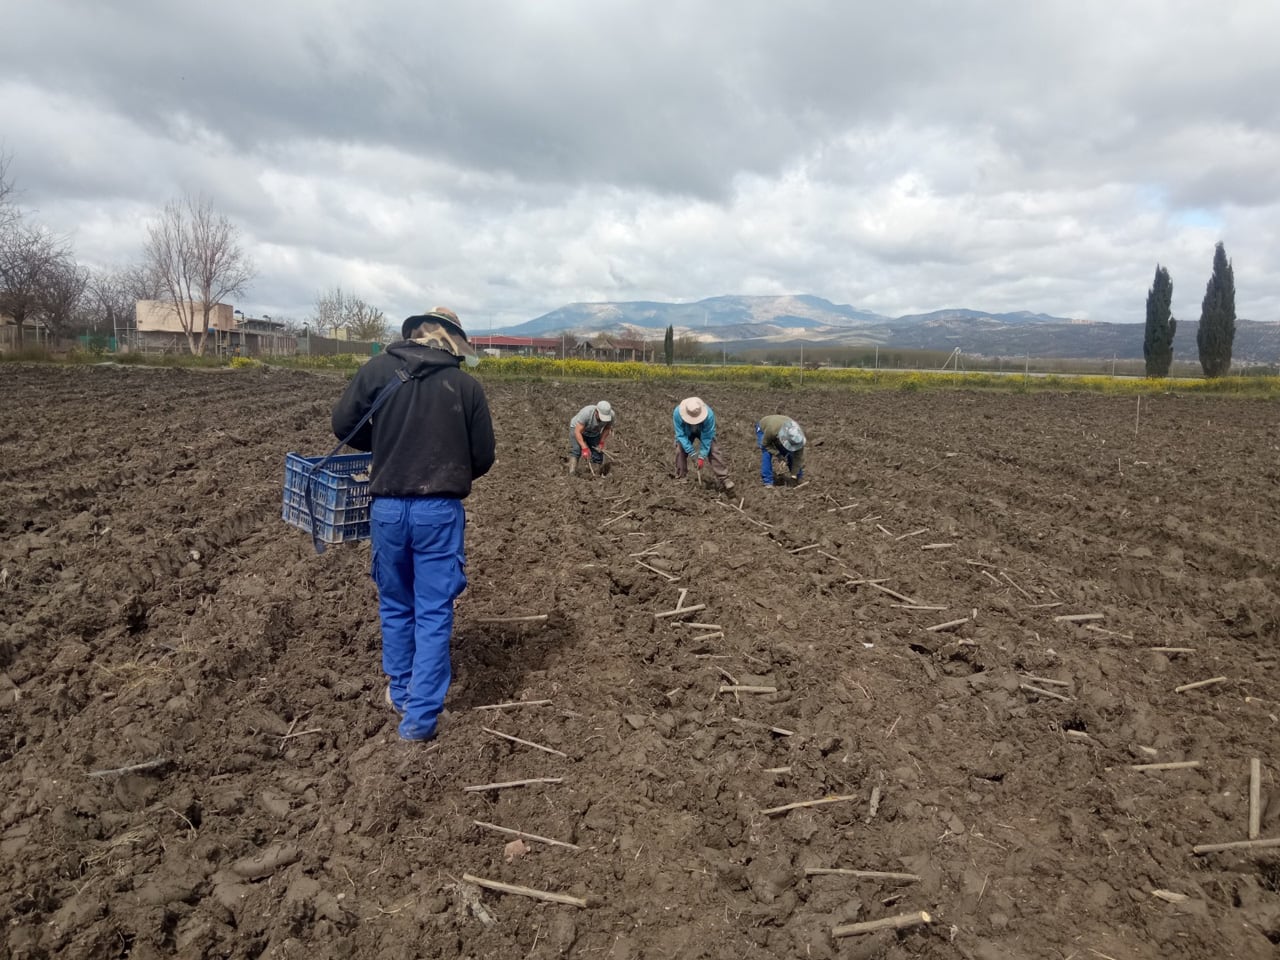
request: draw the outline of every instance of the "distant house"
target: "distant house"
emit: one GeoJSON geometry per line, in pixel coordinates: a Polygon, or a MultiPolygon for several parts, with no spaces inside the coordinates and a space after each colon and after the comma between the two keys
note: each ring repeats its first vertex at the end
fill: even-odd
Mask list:
{"type": "Polygon", "coordinates": [[[565,341],[558,337],[554,338],[521,337],[492,335],[476,335],[469,337],[471,345],[488,356],[522,356],[559,357],[565,347],[572,351],[573,340],[565,341]]]}
{"type": "Polygon", "coordinates": [[[646,355],[646,346],[642,340],[624,338],[600,336],[580,341],[575,347],[575,355],[588,359],[607,361],[643,361],[646,355]]]}
{"type": "MultiPolygon", "coordinates": [[[[298,344],[295,336],[287,332],[285,323],[267,318],[245,317],[229,304],[217,303],[210,312],[209,333],[206,350],[211,353],[250,356],[273,355],[291,355],[297,352],[298,344]]],[[[174,304],[168,301],[144,300],[136,303],[136,343],[143,349],[184,351],[188,349],[185,332],[174,304]]],[[[195,316],[193,332],[197,340],[203,331],[199,304],[190,304],[195,316]]]]}

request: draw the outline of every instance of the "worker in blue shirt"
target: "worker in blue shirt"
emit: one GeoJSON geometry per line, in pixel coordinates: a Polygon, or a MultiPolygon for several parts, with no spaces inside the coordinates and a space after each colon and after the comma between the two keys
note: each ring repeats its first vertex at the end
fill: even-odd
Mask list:
{"type": "Polygon", "coordinates": [[[689,457],[695,457],[698,471],[709,460],[716,484],[726,492],[734,490],[733,481],[729,479],[727,465],[721,455],[716,438],[716,419],[713,411],[699,397],[690,397],[681,401],[673,410],[673,423],[675,436],[676,456],[674,475],[678,480],[686,477],[689,457]]]}

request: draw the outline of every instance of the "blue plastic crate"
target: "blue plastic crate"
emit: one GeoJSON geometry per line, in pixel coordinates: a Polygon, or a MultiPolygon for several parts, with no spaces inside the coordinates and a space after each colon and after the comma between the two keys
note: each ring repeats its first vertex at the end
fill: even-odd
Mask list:
{"type": "Polygon", "coordinates": [[[372,456],[367,453],[334,456],[326,460],[320,457],[309,458],[288,452],[286,459],[282,518],[286,522],[306,532],[323,543],[337,543],[370,539],[369,507],[370,502],[369,485],[372,456]],[[306,500],[308,485],[311,493],[310,512],[306,500]],[[316,469],[323,459],[324,466],[316,469]]]}

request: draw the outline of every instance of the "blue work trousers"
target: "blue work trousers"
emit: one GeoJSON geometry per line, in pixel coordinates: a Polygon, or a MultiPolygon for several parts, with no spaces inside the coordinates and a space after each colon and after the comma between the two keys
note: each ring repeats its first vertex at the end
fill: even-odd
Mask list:
{"type": "MultiPolygon", "coordinates": [[[[773,463],[774,450],[765,446],[763,430],[757,423],[755,430],[757,444],[761,452],[761,475],[762,483],[767,486],[772,486],[774,482],[773,463]]],[[[793,455],[790,451],[782,454],[785,458],[788,471],[793,470],[793,455]]],[[[796,478],[801,479],[801,475],[796,478]]]]}
{"type": "Polygon", "coordinates": [[[411,740],[432,739],[451,679],[450,648],[454,601],[466,587],[464,544],[465,513],[460,499],[427,497],[400,498],[378,497],[371,503],[372,575],[378,589],[382,633],[383,671],[389,677],[392,703],[404,715],[399,730],[402,738],[411,740]]]}

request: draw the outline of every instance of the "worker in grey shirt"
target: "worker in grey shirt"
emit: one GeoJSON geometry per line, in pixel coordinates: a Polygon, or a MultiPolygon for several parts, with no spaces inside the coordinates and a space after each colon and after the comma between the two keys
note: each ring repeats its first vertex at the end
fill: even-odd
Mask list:
{"type": "Polygon", "coordinates": [[[615,414],[611,405],[606,399],[584,407],[569,421],[573,443],[570,455],[570,474],[576,472],[580,460],[589,460],[592,464],[603,465],[605,443],[612,430],[615,419],[615,414]]]}

